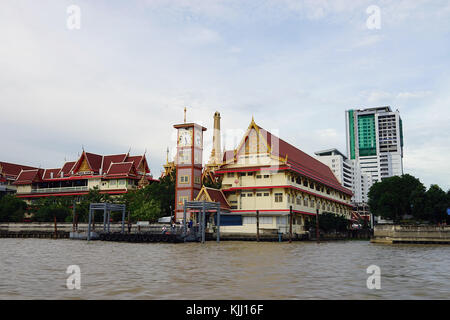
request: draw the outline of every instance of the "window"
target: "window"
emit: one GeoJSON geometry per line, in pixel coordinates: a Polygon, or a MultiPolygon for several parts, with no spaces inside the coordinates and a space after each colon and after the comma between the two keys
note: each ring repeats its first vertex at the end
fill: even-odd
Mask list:
{"type": "Polygon", "coordinates": [[[262,175],[256,175],[257,180],[258,179],[261,179],[262,177],[262,175]]]}
{"type": "Polygon", "coordinates": [[[119,181],[119,185],[125,185],[126,181],[125,179],[120,179],[119,181]]]}
{"type": "Polygon", "coordinates": [[[253,172],[248,172],[247,175],[249,176],[253,176],[253,172]]]}
{"type": "Polygon", "coordinates": [[[241,172],[240,174],[239,172],[239,176],[242,176],[240,177],[245,176],[246,176],[246,173],[245,172],[241,172]]]}
{"type": "Polygon", "coordinates": [[[284,217],[276,217],[276,221],[277,225],[285,225],[289,224],[287,222],[288,220],[286,216],[282,216],[284,217]]]}
{"type": "Polygon", "coordinates": [[[110,180],[109,183],[110,186],[116,186],[117,184],[117,180],[110,180]]]}
{"type": "Polygon", "coordinates": [[[296,202],[297,205],[301,205],[301,199],[302,201],[301,197],[297,197],[296,202]]]}
{"type": "Polygon", "coordinates": [[[185,175],[184,176],[180,176],[180,183],[183,184],[188,184],[189,182],[189,176],[185,175]]]}
{"type": "Polygon", "coordinates": [[[228,172],[227,175],[228,178],[233,178],[234,176],[234,172],[228,172]]]}
{"type": "Polygon", "coordinates": [[[253,197],[253,193],[249,193],[248,192],[247,197],[253,197]]]}
{"type": "Polygon", "coordinates": [[[256,193],[257,198],[258,197],[261,197],[262,195],[262,193],[256,193]]]}
{"type": "Polygon", "coordinates": [[[272,224],[273,222],[273,218],[271,217],[259,217],[259,223],[262,224],[272,224]]]}
{"type": "Polygon", "coordinates": [[[200,176],[196,176],[195,178],[194,176],[194,183],[197,184],[201,184],[201,177],[200,176]]]}
{"type": "Polygon", "coordinates": [[[303,182],[303,186],[307,187],[308,185],[308,183],[306,179],[304,179],[303,182]]]}
{"type": "Polygon", "coordinates": [[[264,178],[269,178],[269,175],[264,175],[264,178]]]}
{"type": "Polygon", "coordinates": [[[304,202],[304,206],[306,206],[307,208],[308,204],[308,200],[305,198],[303,202],[304,202]]]}
{"type": "Polygon", "coordinates": [[[241,197],[246,197],[246,195],[247,194],[243,193],[242,192],[241,197]]]}
{"type": "MultiPolygon", "coordinates": [[[[261,217],[260,215],[259,220],[259,224],[272,224],[273,222],[273,218],[271,217],[261,217]]],[[[244,217],[244,224],[256,224],[256,217],[244,217]]]]}
{"type": "Polygon", "coordinates": [[[282,197],[283,199],[283,194],[281,193],[275,193],[275,202],[281,202],[283,201],[282,197]]]}
{"type": "Polygon", "coordinates": [[[264,197],[266,197],[270,195],[268,192],[266,193],[264,193],[264,197]]]}

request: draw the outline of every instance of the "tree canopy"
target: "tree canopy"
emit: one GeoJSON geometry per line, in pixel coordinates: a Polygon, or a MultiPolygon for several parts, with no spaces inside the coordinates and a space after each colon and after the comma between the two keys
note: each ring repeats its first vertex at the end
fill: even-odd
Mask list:
{"type": "Polygon", "coordinates": [[[433,185],[427,190],[420,180],[408,174],[404,174],[406,175],[390,177],[374,184],[369,191],[369,205],[372,213],[378,216],[398,222],[405,216],[411,216],[418,220],[423,220],[435,223],[450,222],[446,211],[450,206],[450,200],[449,193],[446,194],[439,186],[433,185]]]}

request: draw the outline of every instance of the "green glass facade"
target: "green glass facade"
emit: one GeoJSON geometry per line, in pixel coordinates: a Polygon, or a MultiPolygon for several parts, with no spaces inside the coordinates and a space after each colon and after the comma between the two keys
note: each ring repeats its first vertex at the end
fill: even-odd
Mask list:
{"type": "Polygon", "coordinates": [[[362,115],[358,116],[358,136],[359,156],[372,156],[376,155],[376,138],[375,117],[374,113],[369,115],[362,115]]]}
{"type": "Polygon", "coordinates": [[[350,155],[351,159],[355,159],[355,142],[354,123],[354,112],[353,110],[349,110],[348,113],[349,133],[350,151],[350,155]]]}
{"type": "Polygon", "coordinates": [[[402,121],[403,120],[399,119],[399,124],[400,138],[400,142],[402,148],[403,146],[403,134],[402,121]]]}

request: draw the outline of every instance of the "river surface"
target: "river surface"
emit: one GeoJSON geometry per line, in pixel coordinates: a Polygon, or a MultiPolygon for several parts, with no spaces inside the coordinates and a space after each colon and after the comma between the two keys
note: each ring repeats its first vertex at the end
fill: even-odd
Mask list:
{"type": "Polygon", "coordinates": [[[0,299],[450,299],[450,246],[424,245],[390,245],[372,244],[367,241],[341,241],[316,244],[312,242],[274,243],[238,242],[171,244],[144,243],[140,244],[111,242],[38,239],[0,239],[0,299]],[[81,289],[69,290],[66,285],[66,270],[69,265],[79,265],[81,272],[81,289]],[[368,289],[366,284],[368,276],[367,267],[371,265],[377,265],[381,270],[381,289],[368,289]]]}

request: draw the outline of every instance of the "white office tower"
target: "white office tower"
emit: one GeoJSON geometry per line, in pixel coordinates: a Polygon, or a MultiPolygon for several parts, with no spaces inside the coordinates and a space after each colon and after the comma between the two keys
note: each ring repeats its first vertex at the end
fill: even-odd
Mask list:
{"type": "Polygon", "coordinates": [[[357,162],[349,159],[337,149],[335,148],[316,152],[315,151],[316,159],[320,161],[329,167],[335,175],[339,182],[345,187],[353,191],[352,203],[356,203],[367,202],[367,194],[369,189],[372,184],[372,180],[370,175],[361,172],[361,170],[357,162]]]}
{"type": "Polygon", "coordinates": [[[381,107],[352,110],[346,110],[346,117],[347,147],[347,157],[359,165],[362,174],[369,174],[373,183],[379,181],[384,178],[403,174],[403,166],[402,162],[403,154],[403,142],[402,121],[397,109],[394,113],[389,106],[381,107]]]}

